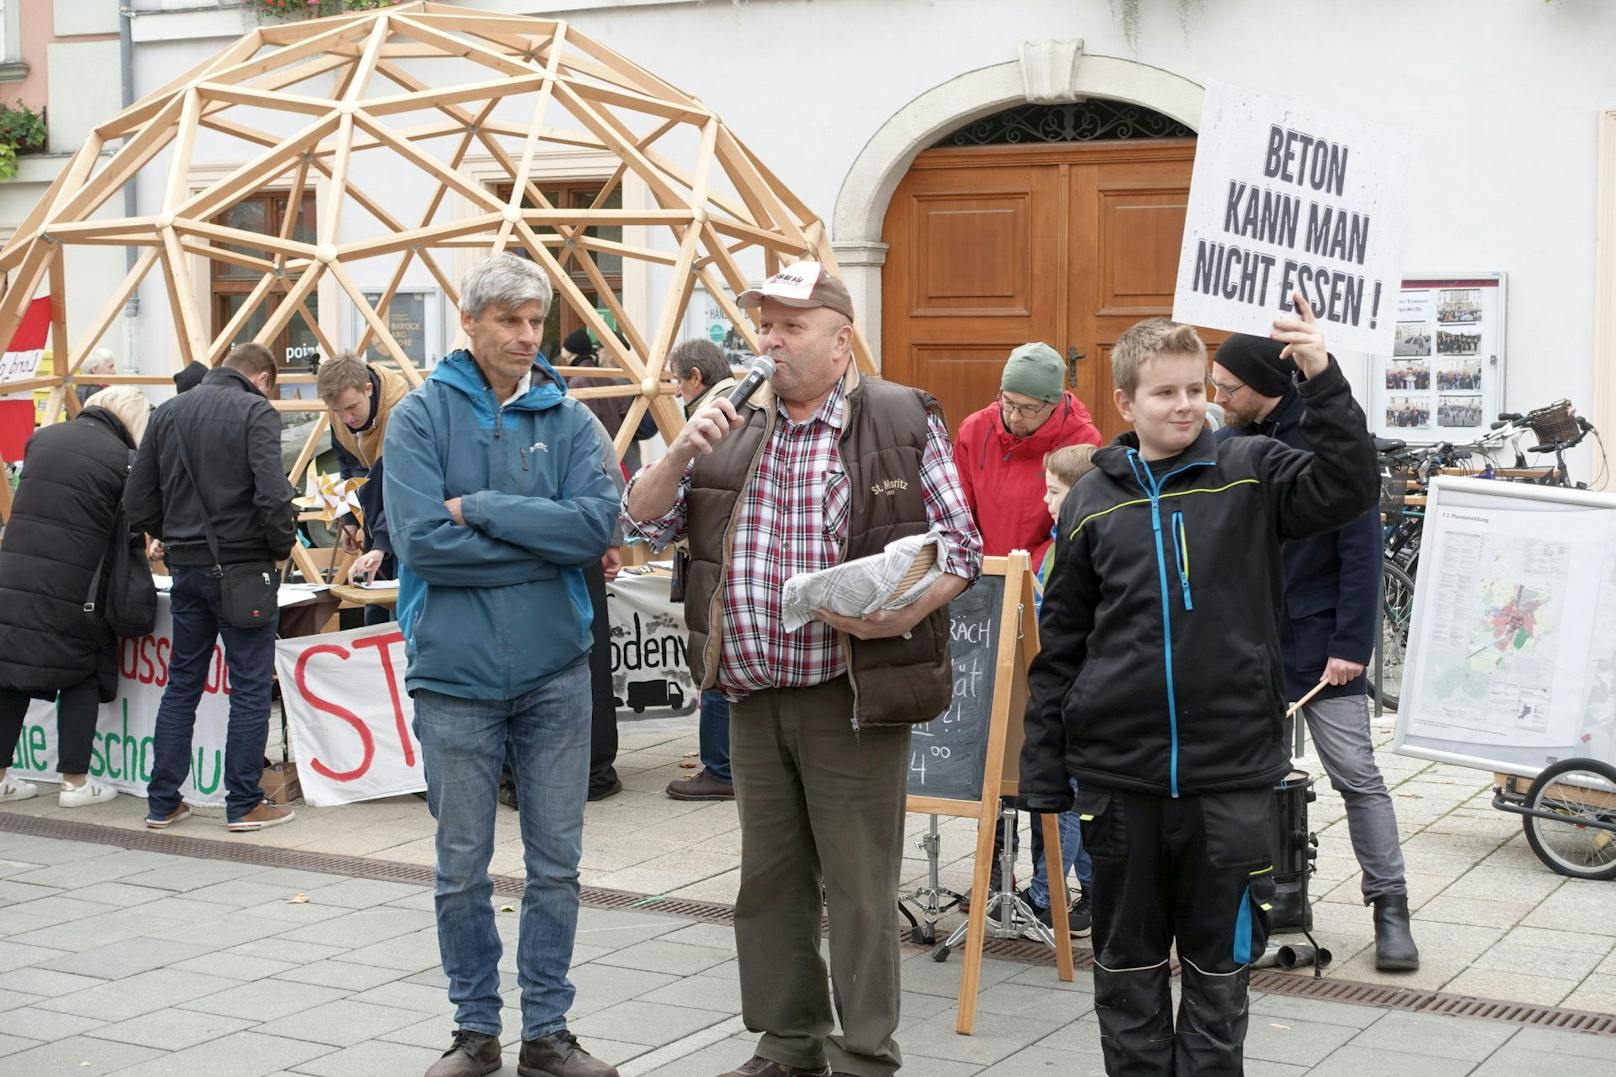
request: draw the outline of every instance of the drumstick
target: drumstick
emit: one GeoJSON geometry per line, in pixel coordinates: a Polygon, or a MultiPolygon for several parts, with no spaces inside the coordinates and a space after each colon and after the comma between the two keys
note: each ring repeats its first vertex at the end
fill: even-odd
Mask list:
{"type": "Polygon", "coordinates": [[[1286,717],[1292,717],[1302,707],[1313,699],[1324,688],[1329,684],[1327,677],[1321,677],[1320,681],[1304,696],[1290,707],[1286,713],[1286,717]]]}

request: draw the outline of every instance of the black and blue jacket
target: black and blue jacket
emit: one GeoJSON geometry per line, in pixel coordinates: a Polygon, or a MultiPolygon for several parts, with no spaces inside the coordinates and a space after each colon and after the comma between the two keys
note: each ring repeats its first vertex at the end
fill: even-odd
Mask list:
{"type": "Polygon", "coordinates": [[[1281,734],[1285,697],[1280,641],[1283,612],[1283,541],[1337,528],[1363,514],[1378,498],[1379,482],[1371,436],[1345,379],[1333,360],[1326,372],[1297,386],[1308,407],[1301,426],[1317,451],[1304,453],[1262,436],[1217,442],[1209,431],[1176,458],[1148,463],[1139,455],[1136,435],[1126,433],[1095,455],[1096,469],[1078,482],[1061,510],[1059,551],[1040,614],[1041,648],[1030,669],[1019,799],[1031,811],[1061,811],[1072,805],[1068,773],[1082,785],[1175,796],[1275,785],[1290,765],[1281,734]]]}
{"type": "MultiPolygon", "coordinates": [[[[1338,530],[1288,542],[1283,546],[1286,614],[1281,637],[1285,666],[1287,700],[1300,699],[1315,687],[1331,657],[1367,665],[1373,653],[1376,605],[1381,593],[1383,537],[1378,505],[1338,530]]],[[[1241,428],[1225,428],[1217,432],[1218,439],[1255,435],[1269,436],[1296,449],[1312,449],[1301,427],[1306,405],[1294,388],[1284,395],[1260,424],[1241,428]]],[[[1363,673],[1345,684],[1324,687],[1315,698],[1324,699],[1366,694],[1368,684],[1363,673]]]]}

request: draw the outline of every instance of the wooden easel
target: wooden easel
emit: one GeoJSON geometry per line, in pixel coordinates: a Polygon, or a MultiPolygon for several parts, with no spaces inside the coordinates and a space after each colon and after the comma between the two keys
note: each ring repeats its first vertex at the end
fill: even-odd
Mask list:
{"type": "MultiPolygon", "coordinates": [[[[986,913],[995,828],[1002,797],[1017,795],[1019,784],[1019,760],[1027,695],[1027,668],[1040,647],[1029,558],[1025,551],[1014,551],[1007,557],[984,557],[982,575],[1003,575],[1005,582],[1000,618],[982,795],[977,802],[910,795],[907,800],[908,812],[977,819],[972,895],[977,895],[970,905],[956,1029],[960,1035],[972,1034],[986,932],[986,913]]],[[[1063,981],[1072,982],[1074,975],[1058,817],[1044,813],[1042,819],[1058,977],[1063,981]]]]}

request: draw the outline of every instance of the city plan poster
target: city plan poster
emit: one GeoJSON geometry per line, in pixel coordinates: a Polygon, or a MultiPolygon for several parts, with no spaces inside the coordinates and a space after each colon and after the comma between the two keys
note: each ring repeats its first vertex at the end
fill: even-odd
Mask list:
{"type": "Polygon", "coordinates": [[[1433,482],[1421,544],[1395,748],[1400,753],[1529,777],[1558,759],[1585,756],[1616,763],[1616,495],[1495,481],[1442,477],[1433,482]]]}

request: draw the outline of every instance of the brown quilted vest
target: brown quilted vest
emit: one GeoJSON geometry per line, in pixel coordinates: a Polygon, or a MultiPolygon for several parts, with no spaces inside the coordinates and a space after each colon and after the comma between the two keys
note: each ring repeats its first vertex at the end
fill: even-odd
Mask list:
{"type": "MultiPolygon", "coordinates": [[[[843,561],[879,553],[890,541],[929,530],[921,477],[929,412],[941,412],[936,400],[921,391],[866,376],[856,377],[847,397],[844,426],[839,448],[849,481],[849,516],[843,561]]],[[[715,685],[720,640],[714,626],[720,617],[734,514],[777,421],[777,408],[772,394],[760,393],[748,410],[748,425],[723,440],[711,455],[697,459],[687,497],[687,529],[692,557],[686,576],[685,606],[693,678],[705,689],[715,685]]],[[[854,726],[920,723],[931,720],[948,708],[951,692],[948,615],[944,607],[923,620],[908,639],[841,640],[854,693],[854,726]]]]}

